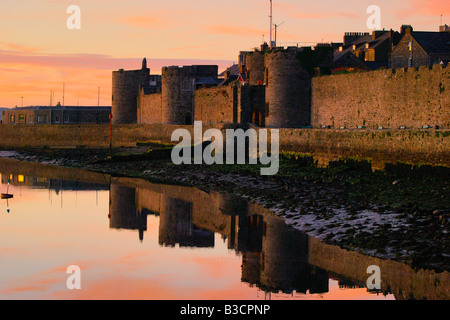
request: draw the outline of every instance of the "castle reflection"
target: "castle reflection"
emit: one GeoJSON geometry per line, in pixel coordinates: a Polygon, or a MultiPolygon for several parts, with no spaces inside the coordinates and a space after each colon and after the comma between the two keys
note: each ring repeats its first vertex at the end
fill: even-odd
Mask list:
{"type": "MultiPolygon", "coordinates": [[[[385,260],[331,246],[288,227],[282,219],[274,216],[269,210],[233,195],[202,191],[197,189],[180,186],[156,184],[139,179],[125,178],[115,178],[103,174],[62,167],[54,167],[33,163],[4,159],[0,159],[0,168],[2,187],[10,180],[12,186],[53,190],[57,192],[65,190],[74,191],[81,190],[88,191],[109,190],[109,224],[112,229],[136,230],[140,240],[144,242],[144,235],[147,230],[147,219],[150,214],[159,218],[159,230],[151,230],[158,233],[157,240],[160,246],[165,247],[214,248],[217,233],[226,241],[226,246],[241,258],[241,281],[257,287],[266,292],[303,293],[324,293],[331,292],[329,285],[331,279],[338,284],[340,290],[363,288],[367,278],[367,266],[378,265],[382,271],[382,294],[393,293],[396,299],[448,300],[449,272],[437,273],[432,270],[423,270],[417,271],[405,264],[390,260],[385,260]]],[[[13,201],[29,201],[19,197],[13,201]]]]}
{"type": "Polygon", "coordinates": [[[254,208],[241,198],[174,186],[170,187],[170,196],[161,192],[168,190],[153,188],[133,187],[112,183],[110,195],[110,227],[116,229],[138,230],[141,242],[144,238],[144,233],[147,229],[147,215],[160,216],[158,245],[171,247],[177,245],[183,247],[210,248],[214,247],[214,235],[217,231],[226,239],[228,247],[242,256],[242,267],[241,280],[266,292],[301,293],[328,293],[329,278],[328,272],[322,269],[308,264],[308,236],[288,227],[283,220],[273,216],[254,213],[254,208]]]}

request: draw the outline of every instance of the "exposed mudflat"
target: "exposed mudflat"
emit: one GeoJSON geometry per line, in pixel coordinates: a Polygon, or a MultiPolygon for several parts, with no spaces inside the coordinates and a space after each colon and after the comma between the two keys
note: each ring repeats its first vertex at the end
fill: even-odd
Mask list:
{"type": "Polygon", "coordinates": [[[328,168],[319,168],[310,157],[302,155],[282,155],[279,174],[272,176],[260,176],[260,166],[240,165],[175,165],[168,159],[150,158],[145,151],[150,147],[114,150],[112,159],[108,150],[66,149],[62,150],[46,149],[23,150],[13,153],[0,153],[0,155],[28,161],[80,168],[116,175],[143,178],[152,181],[189,185],[202,189],[237,194],[271,209],[275,214],[284,217],[287,224],[327,243],[373,256],[404,262],[416,268],[433,269],[437,271],[450,270],[449,226],[450,200],[450,169],[443,167],[414,167],[404,164],[390,165],[383,171],[373,172],[368,161],[354,159],[331,163],[328,168]]]}

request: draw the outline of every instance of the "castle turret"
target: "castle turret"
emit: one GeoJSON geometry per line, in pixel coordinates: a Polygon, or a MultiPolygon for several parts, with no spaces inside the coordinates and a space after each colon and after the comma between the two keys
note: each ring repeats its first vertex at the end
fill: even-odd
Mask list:
{"type": "Polygon", "coordinates": [[[112,104],[113,124],[132,124],[137,123],[137,99],[140,86],[145,86],[149,84],[150,78],[150,71],[147,67],[147,62],[145,58],[142,63],[142,69],[138,70],[126,71],[122,69],[113,72],[112,77],[112,104]]]}
{"type": "Polygon", "coordinates": [[[310,125],[311,83],[311,76],[302,66],[297,57],[297,50],[291,50],[273,51],[265,54],[265,70],[266,98],[266,127],[289,128],[298,128],[310,125]]]}
{"type": "Polygon", "coordinates": [[[264,52],[254,51],[255,52],[247,53],[246,61],[246,82],[251,85],[256,85],[263,84],[264,80],[265,61],[264,60],[264,52]]]}
{"type": "Polygon", "coordinates": [[[193,109],[193,104],[195,85],[195,78],[191,67],[183,67],[172,66],[162,68],[162,124],[176,124],[183,125],[192,123],[193,109]]]}
{"type": "Polygon", "coordinates": [[[168,124],[189,125],[193,123],[194,115],[194,94],[197,86],[213,86],[217,85],[218,69],[218,65],[195,65],[180,67],[176,66],[166,67],[162,67],[162,124],[168,124]]]}

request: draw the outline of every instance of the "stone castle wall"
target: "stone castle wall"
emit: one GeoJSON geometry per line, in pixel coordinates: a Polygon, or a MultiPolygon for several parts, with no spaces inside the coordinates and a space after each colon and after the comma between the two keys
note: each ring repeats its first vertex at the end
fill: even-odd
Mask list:
{"type": "Polygon", "coordinates": [[[432,70],[427,67],[391,70],[383,70],[343,75],[336,75],[313,78],[312,93],[312,125],[316,127],[327,126],[353,128],[359,127],[376,128],[382,127],[396,129],[400,127],[419,128],[426,126],[445,128],[450,128],[450,68],[444,68],[440,65],[435,65],[432,70]]]}
{"type": "Polygon", "coordinates": [[[236,112],[235,107],[235,93],[236,87],[227,86],[229,87],[224,87],[204,88],[195,91],[195,121],[201,121],[207,125],[220,123],[218,124],[233,123],[234,121],[234,117],[236,112]]]}
{"type": "Polygon", "coordinates": [[[149,94],[145,95],[143,90],[141,90],[138,98],[137,111],[137,120],[138,124],[156,124],[162,122],[162,93],[157,93],[149,94]]]}
{"type": "Polygon", "coordinates": [[[265,97],[266,87],[262,85],[251,85],[247,86],[242,86],[239,92],[240,114],[240,123],[252,123],[256,125],[264,127],[265,125],[265,97]]]}
{"type": "MultiPolygon", "coordinates": [[[[294,129],[280,129],[280,151],[286,151],[312,153],[335,153],[341,157],[358,155],[369,158],[382,155],[394,161],[408,161],[414,163],[422,163],[450,165],[450,130],[350,130],[294,129]]],[[[0,148],[45,147],[82,147],[87,148],[92,147],[109,148],[109,125],[16,125],[14,126],[0,126],[0,148]]],[[[159,124],[155,125],[113,125],[113,147],[135,146],[137,142],[154,141],[171,142],[171,136],[174,130],[182,128],[187,129],[193,137],[193,126],[165,125],[159,124]]],[[[203,132],[214,127],[204,125],[203,132]]],[[[215,126],[220,130],[222,126],[215,126]]]]}

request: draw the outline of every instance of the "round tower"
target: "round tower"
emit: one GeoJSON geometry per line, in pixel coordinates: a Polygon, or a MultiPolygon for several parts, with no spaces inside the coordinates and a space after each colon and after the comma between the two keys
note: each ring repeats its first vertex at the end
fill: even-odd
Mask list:
{"type": "Polygon", "coordinates": [[[162,72],[162,124],[174,124],[181,125],[192,124],[193,120],[193,103],[195,87],[193,71],[191,67],[182,67],[173,66],[169,67],[163,67],[162,72]]]}
{"type": "Polygon", "coordinates": [[[260,278],[262,287],[269,291],[275,292],[282,291],[285,293],[290,293],[294,290],[299,290],[305,287],[308,263],[308,237],[307,235],[288,228],[284,221],[276,217],[264,216],[265,230],[262,242],[262,254],[264,258],[260,278]]]}
{"type": "Polygon", "coordinates": [[[265,74],[266,94],[266,126],[276,128],[297,128],[311,125],[310,124],[311,78],[309,74],[301,65],[300,61],[296,58],[297,52],[293,50],[272,51],[265,55],[265,74]]]}
{"type": "Polygon", "coordinates": [[[144,231],[147,231],[147,215],[140,215],[137,209],[136,204],[137,200],[135,188],[112,184],[110,187],[110,207],[109,216],[111,229],[118,229],[139,230],[139,239],[143,242],[144,231]]]}
{"type": "Polygon", "coordinates": [[[265,65],[264,56],[264,52],[255,51],[247,54],[246,61],[246,82],[252,85],[264,84],[264,75],[265,65]]]}
{"type": "Polygon", "coordinates": [[[185,246],[189,244],[192,239],[192,203],[180,199],[176,199],[167,195],[163,195],[161,206],[159,232],[159,245],[167,247],[172,247],[178,244],[181,246],[185,246]]]}
{"type": "Polygon", "coordinates": [[[139,229],[139,225],[137,217],[136,208],[136,196],[134,188],[127,187],[113,184],[110,188],[110,228],[115,229],[139,229]]]}
{"type": "Polygon", "coordinates": [[[147,67],[147,62],[144,58],[142,65],[142,69],[138,70],[126,71],[122,69],[113,72],[112,77],[112,104],[113,124],[132,124],[137,123],[137,99],[139,91],[139,87],[142,86],[148,85],[150,78],[150,71],[147,67]]]}

